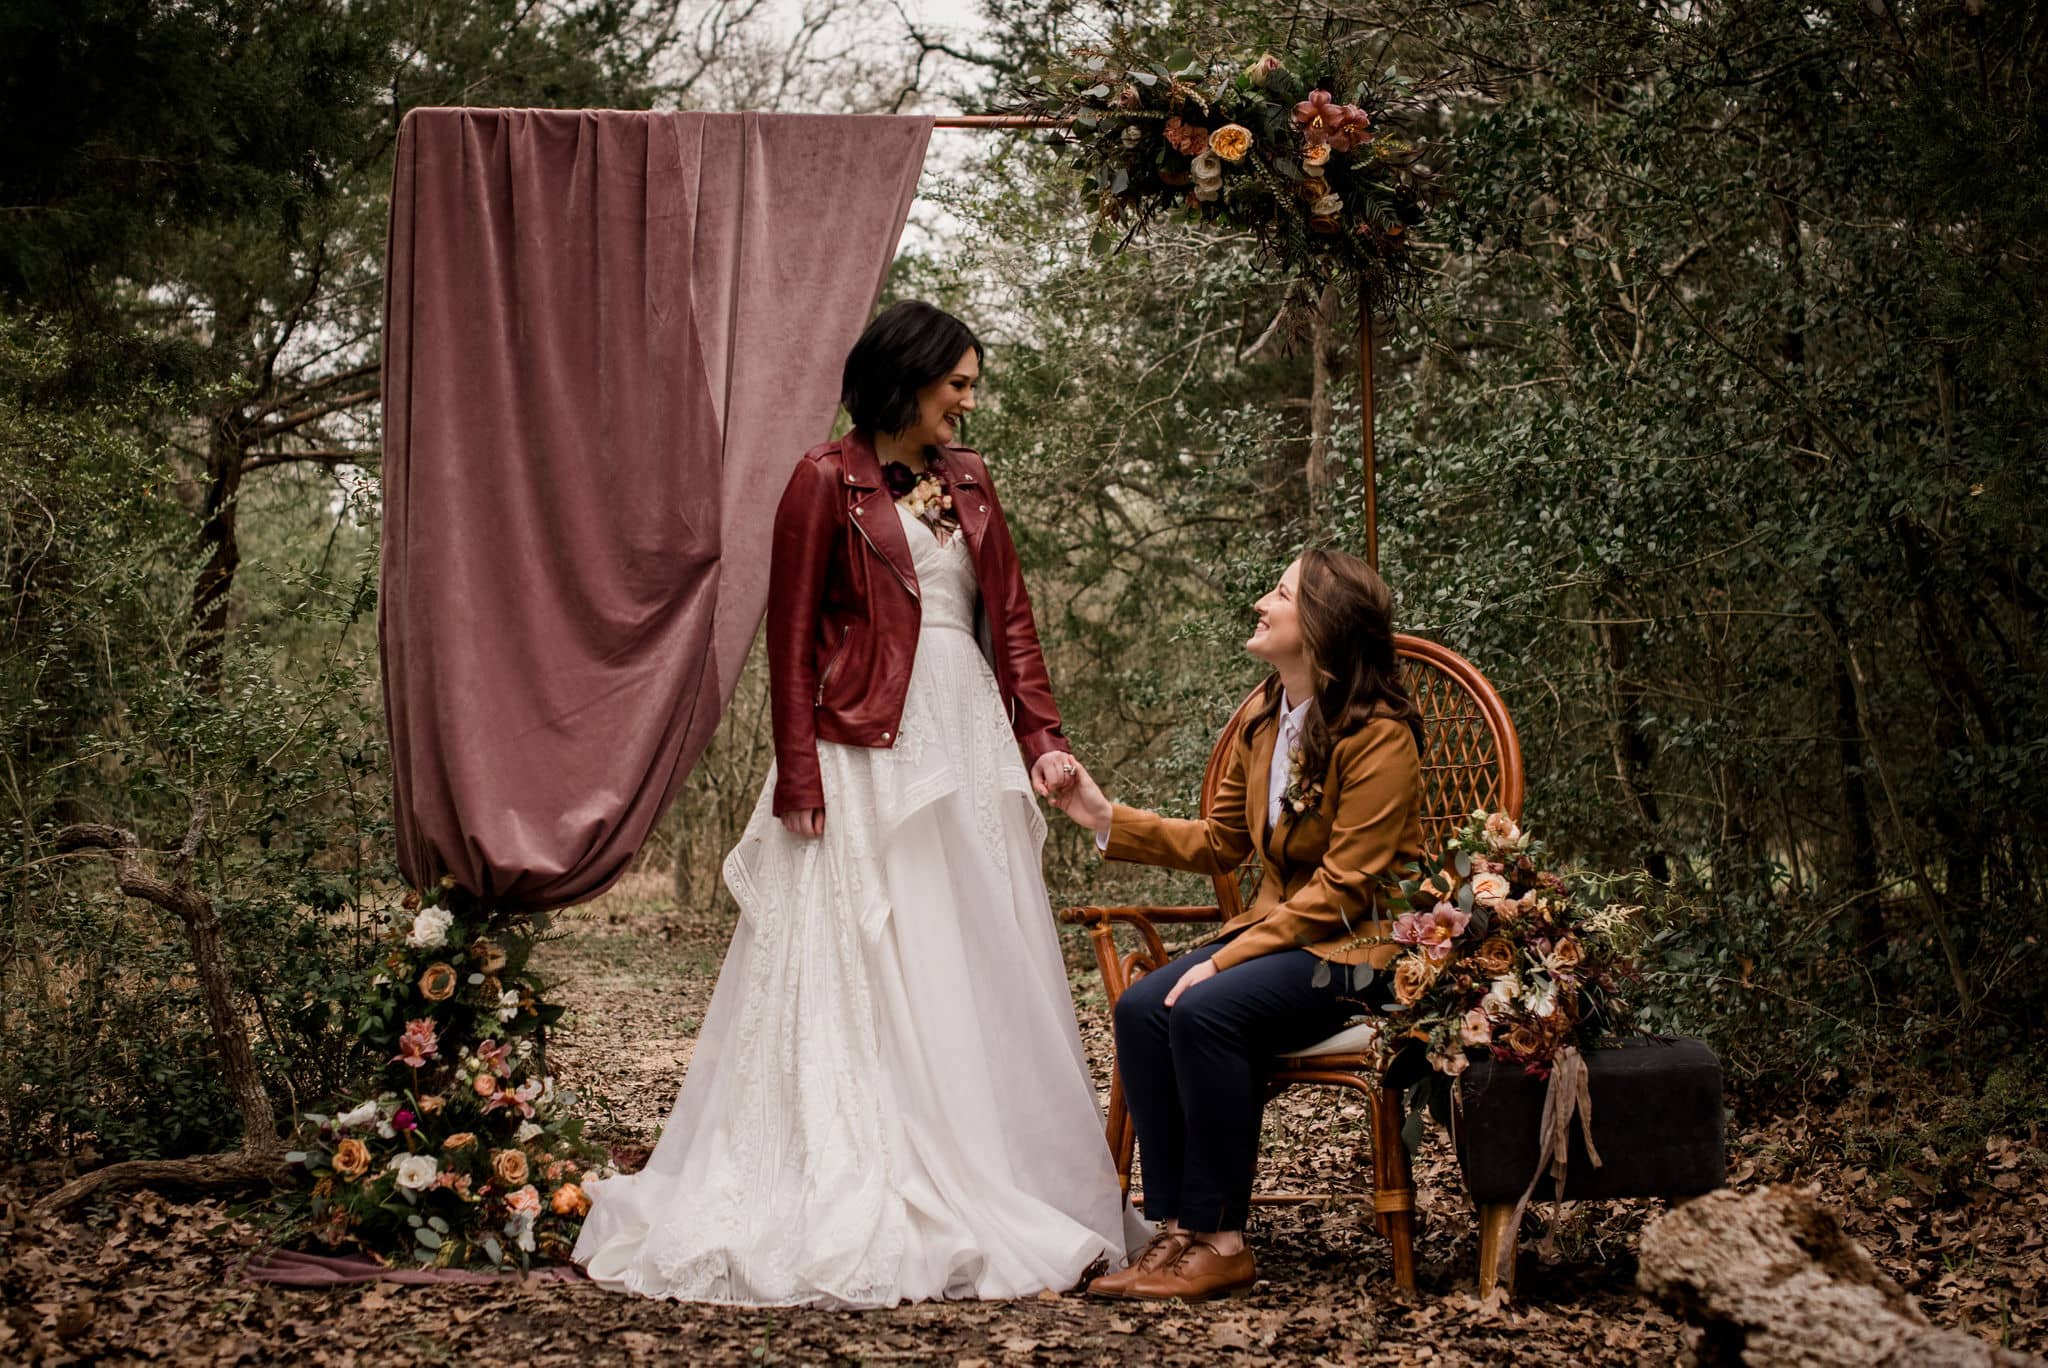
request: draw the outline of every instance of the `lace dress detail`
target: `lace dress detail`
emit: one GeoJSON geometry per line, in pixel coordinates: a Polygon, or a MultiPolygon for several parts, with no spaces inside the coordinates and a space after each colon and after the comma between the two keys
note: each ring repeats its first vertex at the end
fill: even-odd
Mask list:
{"type": "Polygon", "coordinates": [[[1102,1133],[1039,865],[1045,827],[974,628],[977,591],[970,551],[959,535],[944,545],[899,507],[912,548],[924,615],[904,714],[892,749],[818,744],[828,817],[822,839],[792,837],[772,815],[773,772],[723,874],[742,912],[679,1097],[657,1149],[642,1173],[590,1184],[593,1208],[574,1253],[597,1281],[649,1296],[739,1304],[872,1307],[945,1296],[1009,1297],[1071,1286],[1097,1256],[1116,1258],[1143,1229],[1122,1201],[1102,1133]]]}

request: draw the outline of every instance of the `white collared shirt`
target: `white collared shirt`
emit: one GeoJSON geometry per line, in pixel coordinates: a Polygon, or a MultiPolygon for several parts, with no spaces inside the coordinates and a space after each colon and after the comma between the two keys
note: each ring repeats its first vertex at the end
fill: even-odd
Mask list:
{"type": "MultiPolygon", "coordinates": [[[[1278,734],[1269,771],[1268,792],[1268,830],[1278,825],[1283,809],[1284,794],[1294,778],[1294,755],[1302,736],[1306,714],[1312,700],[1305,700],[1281,713],[1278,734]]],[[[1283,704],[1288,701],[1283,693],[1283,704]]]]}

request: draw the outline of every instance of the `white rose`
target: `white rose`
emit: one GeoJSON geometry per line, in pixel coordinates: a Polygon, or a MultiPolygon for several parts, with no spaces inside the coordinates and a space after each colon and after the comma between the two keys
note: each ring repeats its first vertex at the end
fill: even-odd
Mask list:
{"type": "Polygon", "coordinates": [[[1507,1011],[1514,999],[1519,995],[1520,986],[1514,976],[1510,975],[1494,979],[1488,992],[1482,1001],[1481,1008],[1488,1017],[1496,1017],[1507,1011]]]}
{"type": "Polygon", "coordinates": [[[415,918],[406,942],[414,948],[430,950],[440,948],[446,944],[448,932],[454,920],[452,913],[440,907],[429,907],[420,909],[415,918]]]}
{"type": "Polygon", "coordinates": [[[1474,898],[1482,904],[1491,904],[1506,899],[1511,891],[1511,884],[1501,873],[1483,872],[1472,877],[1472,887],[1474,898]]]}
{"type": "Polygon", "coordinates": [[[1210,151],[1205,151],[1191,160],[1191,172],[1197,181],[1219,181],[1223,171],[1223,164],[1220,158],[1210,151]]]}
{"type": "Polygon", "coordinates": [[[1338,216],[1343,208],[1343,201],[1338,193],[1332,192],[1319,197],[1311,207],[1311,211],[1315,216],[1333,218],[1338,216]]]}
{"type": "Polygon", "coordinates": [[[1196,200],[1203,202],[1212,202],[1220,199],[1220,187],[1216,185],[1198,185],[1193,192],[1196,200]]]}
{"type": "Polygon", "coordinates": [[[364,1102],[347,1112],[335,1117],[333,1124],[336,1130],[350,1129],[368,1124],[378,1118],[379,1110],[377,1102],[373,1100],[364,1102]]]}
{"type": "Polygon", "coordinates": [[[1127,148],[1135,148],[1145,140],[1145,130],[1139,126],[1134,124],[1125,127],[1121,135],[1122,144],[1127,148]]]}
{"type": "Polygon", "coordinates": [[[395,1181],[399,1187],[416,1191],[431,1187],[438,1175],[438,1161],[434,1156],[422,1154],[408,1154],[397,1161],[395,1181]]]}
{"type": "Polygon", "coordinates": [[[530,1120],[521,1124],[515,1133],[515,1143],[524,1144],[542,1133],[542,1127],[530,1120]]]}

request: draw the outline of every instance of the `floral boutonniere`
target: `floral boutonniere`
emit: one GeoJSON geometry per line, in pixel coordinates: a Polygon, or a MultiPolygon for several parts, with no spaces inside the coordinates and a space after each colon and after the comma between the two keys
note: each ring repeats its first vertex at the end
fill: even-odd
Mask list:
{"type": "Polygon", "coordinates": [[[921,473],[912,472],[900,463],[891,461],[885,469],[885,478],[893,497],[914,516],[932,528],[942,545],[959,529],[953,513],[953,499],[936,473],[928,469],[921,473]]]}
{"type": "Polygon", "coordinates": [[[1283,807],[1297,817],[1321,806],[1324,794],[1324,785],[1319,781],[1309,782],[1304,772],[1304,753],[1302,747],[1296,746],[1290,751],[1291,779],[1282,796],[1283,807]]]}

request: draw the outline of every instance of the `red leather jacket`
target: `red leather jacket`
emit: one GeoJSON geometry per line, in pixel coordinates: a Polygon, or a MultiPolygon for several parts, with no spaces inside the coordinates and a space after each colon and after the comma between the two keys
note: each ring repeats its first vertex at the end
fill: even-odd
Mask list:
{"type": "MultiPolygon", "coordinates": [[[[872,748],[893,747],[906,699],[923,614],[911,551],[870,438],[857,431],[805,453],[786,487],[775,516],[767,626],[777,777],[773,813],[825,806],[815,743],[821,740],[872,748]]],[[[984,646],[1028,766],[1049,750],[1068,751],[1012,539],[983,461],[972,450],[952,445],[932,465],[947,484],[978,575],[984,646]]]]}

